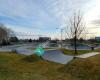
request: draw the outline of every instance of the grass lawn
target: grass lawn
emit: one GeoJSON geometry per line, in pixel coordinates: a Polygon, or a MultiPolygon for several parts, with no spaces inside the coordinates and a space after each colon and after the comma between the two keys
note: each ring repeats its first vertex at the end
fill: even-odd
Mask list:
{"type": "Polygon", "coordinates": [[[96,52],[100,52],[100,49],[95,49],[97,50],[93,50],[96,52]]]}
{"type": "Polygon", "coordinates": [[[71,76],[77,78],[76,80],[100,80],[100,55],[96,55],[96,56],[85,59],[76,59],[72,61],[71,62],[64,66],[59,69],[61,72],[65,74],[66,73],[70,74],[71,76]]]}
{"type": "Polygon", "coordinates": [[[97,49],[93,51],[91,50],[77,50],[77,54],[74,54],[74,50],[70,50],[63,48],[58,49],[61,50],[64,54],[73,55],[78,55],[87,53],[92,52],[100,52],[100,49],[97,49]]]}
{"type": "Polygon", "coordinates": [[[87,59],[78,59],[78,58],[65,65],[60,64],[52,62],[49,62],[42,59],[41,58],[34,55],[28,56],[26,56],[14,53],[0,53],[0,80],[100,80],[100,55],[95,56],[87,59]]]}
{"type": "Polygon", "coordinates": [[[58,69],[62,66],[63,66],[63,65],[51,62],[49,62],[45,61],[38,57],[33,55],[31,56],[26,56],[13,53],[0,53],[0,80],[59,80],[59,77],[63,77],[63,74],[59,72],[58,73],[58,69]]]}

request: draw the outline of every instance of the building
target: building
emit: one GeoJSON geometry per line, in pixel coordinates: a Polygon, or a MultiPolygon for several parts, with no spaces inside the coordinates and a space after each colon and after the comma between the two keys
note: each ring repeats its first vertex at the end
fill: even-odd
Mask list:
{"type": "Polygon", "coordinates": [[[52,39],[49,37],[39,37],[39,41],[42,42],[47,41],[52,39]]]}

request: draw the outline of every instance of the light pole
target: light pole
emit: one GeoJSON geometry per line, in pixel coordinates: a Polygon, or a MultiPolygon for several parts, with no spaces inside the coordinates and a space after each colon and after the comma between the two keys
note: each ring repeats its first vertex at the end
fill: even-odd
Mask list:
{"type": "Polygon", "coordinates": [[[64,29],[62,28],[57,28],[55,29],[60,29],[61,31],[61,49],[62,47],[62,38],[63,34],[62,34],[64,29]]]}

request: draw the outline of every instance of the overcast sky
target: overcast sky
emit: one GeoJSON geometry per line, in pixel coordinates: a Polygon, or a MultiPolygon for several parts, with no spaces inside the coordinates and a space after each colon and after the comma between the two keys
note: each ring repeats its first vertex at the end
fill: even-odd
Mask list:
{"type": "Polygon", "coordinates": [[[89,26],[89,31],[90,33],[94,33],[95,35],[100,36],[100,31],[99,33],[100,27],[100,0],[0,0],[0,23],[2,23],[6,25],[8,27],[17,32],[22,32],[30,34],[38,34],[50,36],[57,38],[59,33],[60,36],[60,30],[55,29],[58,28],[60,28],[66,26],[67,22],[69,16],[71,16],[73,12],[80,9],[83,13],[85,18],[85,21],[87,25],[88,28],[89,26]]]}

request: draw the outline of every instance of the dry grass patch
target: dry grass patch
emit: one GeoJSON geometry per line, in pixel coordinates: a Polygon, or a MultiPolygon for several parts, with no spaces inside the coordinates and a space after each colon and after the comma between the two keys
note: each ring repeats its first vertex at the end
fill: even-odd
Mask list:
{"type": "Polygon", "coordinates": [[[66,74],[67,73],[74,77],[78,78],[78,80],[100,80],[100,55],[95,56],[90,58],[84,59],[76,59],[71,62],[63,67],[59,69],[62,73],[66,74]]]}

